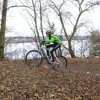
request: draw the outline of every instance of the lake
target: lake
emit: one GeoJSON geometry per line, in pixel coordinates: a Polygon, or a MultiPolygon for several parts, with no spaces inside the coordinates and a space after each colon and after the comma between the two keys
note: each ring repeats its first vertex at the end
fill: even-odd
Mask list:
{"type": "MultiPolygon", "coordinates": [[[[25,56],[27,52],[33,49],[36,49],[37,50],[36,44],[34,43],[9,43],[11,44],[7,44],[5,47],[5,55],[7,58],[14,59],[24,59],[25,56]]],[[[72,42],[72,46],[76,56],[79,57],[88,57],[91,49],[90,46],[90,42],[87,40],[73,40],[72,42]]],[[[68,50],[67,50],[62,46],[61,50],[62,50],[63,55],[66,57],[70,57],[68,50]]],[[[67,43],[68,44],[66,41],[63,41],[63,45],[67,47],[67,43]]]]}

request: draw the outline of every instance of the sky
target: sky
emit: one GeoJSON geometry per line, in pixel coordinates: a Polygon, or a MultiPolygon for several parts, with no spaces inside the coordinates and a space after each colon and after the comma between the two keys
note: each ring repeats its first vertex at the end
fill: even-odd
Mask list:
{"type": "MultiPolygon", "coordinates": [[[[6,36],[32,36],[33,35],[32,31],[31,31],[29,26],[27,22],[25,20],[22,15],[19,11],[18,9],[14,8],[9,10],[7,16],[8,14],[7,23],[7,30],[10,32],[7,32],[6,36]]],[[[98,8],[94,8],[96,9],[94,10],[87,15],[89,16],[86,16],[86,19],[90,19],[89,20],[92,24],[90,25],[92,25],[94,29],[100,30],[100,7],[96,7],[98,8]]],[[[60,23],[55,21],[57,19],[54,19],[55,23],[57,23],[56,26],[56,28],[58,28],[60,23]]]]}
{"type": "Polygon", "coordinates": [[[93,23],[93,26],[100,31],[100,7],[97,7],[99,8],[95,8],[97,9],[91,13],[90,16],[89,16],[93,23]]]}

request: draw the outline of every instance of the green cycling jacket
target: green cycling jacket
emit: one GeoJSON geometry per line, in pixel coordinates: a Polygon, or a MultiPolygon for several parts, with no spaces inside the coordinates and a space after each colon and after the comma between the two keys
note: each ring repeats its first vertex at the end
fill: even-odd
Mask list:
{"type": "Polygon", "coordinates": [[[60,45],[62,44],[62,41],[58,38],[60,37],[55,36],[57,35],[51,34],[51,38],[49,40],[45,40],[44,44],[57,43],[60,45]]]}

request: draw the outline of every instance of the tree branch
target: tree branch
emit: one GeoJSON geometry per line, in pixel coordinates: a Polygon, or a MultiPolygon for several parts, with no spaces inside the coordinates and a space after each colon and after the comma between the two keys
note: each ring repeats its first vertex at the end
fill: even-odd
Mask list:
{"type": "Polygon", "coordinates": [[[8,11],[10,8],[22,7],[28,8],[32,10],[34,9],[31,8],[32,6],[20,5],[14,5],[7,8],[8,11]]]}

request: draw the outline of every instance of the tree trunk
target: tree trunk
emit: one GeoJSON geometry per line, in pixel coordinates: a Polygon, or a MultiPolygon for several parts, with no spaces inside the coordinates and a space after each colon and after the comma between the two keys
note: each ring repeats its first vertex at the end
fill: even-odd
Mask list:
{"type": "MultiPolygon", "coordinates": [[[[33,10],[34,10],[34,21],[35,21],[35,29],[36,29],[37,36],[39,44],[41,43],[41,40],[40,39],[39,31],[38,31],[38,24],[37,24],[37,13],[36,13],[36,6],[34,2],[34,0],[32,0],[33,10]]],[[[38,49],[39,49],[39,45],[38,45],[38,49]]],[[[38,43],[37,43],[38,44],[38,43]]]]}
{"type": "Polygon", "coordinates": [[[72,58],[76,58],[74,51],[73,52],[71,42],[72,38],[69,38],[66,31],[62,17],[59,11],[59,15],[62,26],[62,27],[64,31],[66,39],[67,37],[68,45],[68,49],[69,53],[72,58]]]}
{"type": "Polygon", "coordinates": [[[39,0],[40,4],[40,29],[42,34],[43,40],[45,40],[44,36],[43,27],[43,20],[42,7],[41,0],[39,0]]]}
{"type": "Polygon", "coordinates": [[[68,40],[68,46],[69,52],[72,58],[76,58],[75,54],[72,48],[71,41],[72,40],[68,40]]]}
{"type": "Polygon", "coordinates": [[[4,52],[4,48],[5,38],[6,24],[6,20],[7,10],[7,6],[8,0],[4,0],[3,3],[2,17],[1,24],[0,37],[0,60],[3,60],[5,57],[4,52]]]}

